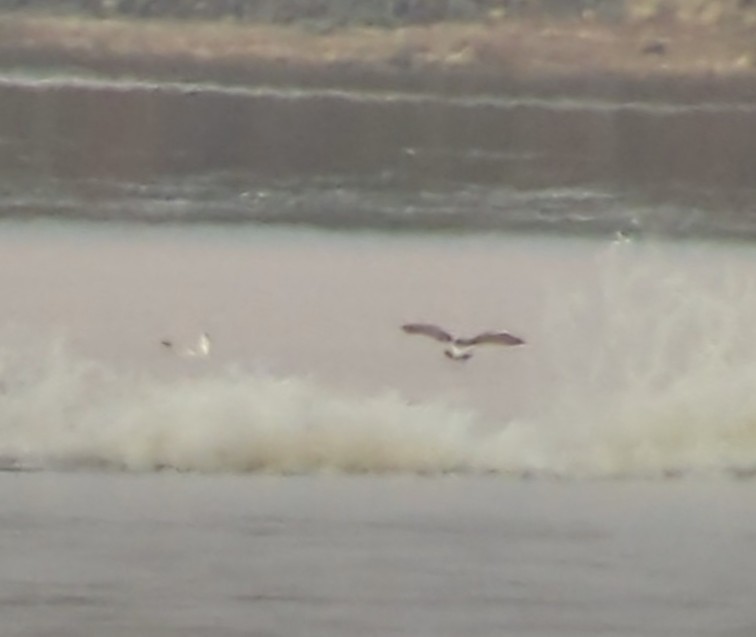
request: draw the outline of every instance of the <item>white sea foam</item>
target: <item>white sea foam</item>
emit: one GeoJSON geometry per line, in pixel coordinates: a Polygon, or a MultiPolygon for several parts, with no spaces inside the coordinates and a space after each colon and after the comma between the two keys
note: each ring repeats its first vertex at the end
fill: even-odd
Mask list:
{"type": "MultiPolygon", "coordinates": [[[[536,405],[501,422],[441,401],[410,401],[398,391],[347,391],[306,377],[210,368],[169,376],[93,362],[59,341],[0,334],[0,380],[0,455],[6,464],[61,468],[94,467],[146,471],[159,468],[209,472],[491,472],[516,475],[595,476],[658,476],[705,473],[750,473],[756,469],[756,339],[751,338],[756,291],[741,262],[733,270],[698,259],[662,257],[646,246],[619,242],[595,256],[595,276],[578,291],[557,289],[542,313],[544,324],[533,332],[526,357],[536,405]]],[[[455,382],[471,382],[477,367],[455,376],[455,382]]]]}
{"type": "Polygon", "coordinates": [[[230,371],[209,377],[166,380],[139,374],[120,374],[72,356],[64,347],[56,344],[37,368],[22,370],[0,398],[0,428],[3,457],[42,467],[97,467],[149,470],[160,468],[214,472],[265,471],[291,473],[316,471],[381,472],[391,471],[434,472],[475,469],[472,440],[473,416],[432,404],[412,405],[393,392],[370,397],[352,396],[331,391],[310,380],[230,371]]]}
{"type": "Polygon", "coordinates": [[[0,401],[2,456],[24,465],[52,468],[100,468],[145,471],[168,469],[207,472],[261,472],[294,473],[323,471],[440,473],[449,472],[493,472],[518,475],[593,476],[663,476],[671,473],[747,471],[756,466],[756,363],[727,372],[711,367],[672,382],[656,391],[643,383],[621,395],[614,390],[599,400],[582,387],[540,421],[518,421],[484,425],[473,414],[436,403],[411,404],[394,392],[365,397],[340,393],[306,379],[233,372],[207,377],[168,380],[133,374],[118,374],[74,357],[57,347],[40,367],[7,387],[0,401]]]}
{"type": "Polygon", "coordinates": [[[681,248],[687,256],[674,261],[657,246],[646,246],[618,240],[596,258],[597,294],[563,299],[546,313],[549,324],[545,357],[553,367],[551,371],[560,378],[538,431],[529,445],[541,454],[544,469],[567,475],[665,475],[683,473],[734,471],[748,473],[756,468],[756,343],[751,337],[753,313],[756,309],[756,290],[750,277],[743,275],[743,263],[710,262],[705,251],[696,252],[694,245],[681,248]],[[577,351],[571,342],[581,343],[577,351]],[[548,422],[548,433],[541,433],[548,422]]]}

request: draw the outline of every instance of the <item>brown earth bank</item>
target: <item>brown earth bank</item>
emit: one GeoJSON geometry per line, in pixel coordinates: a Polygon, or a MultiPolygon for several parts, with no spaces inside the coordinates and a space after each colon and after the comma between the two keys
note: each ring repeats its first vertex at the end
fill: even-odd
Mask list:
{"type": "Polygon", "coordinates": [[[54,3],[43,0],[11,0],[0,4],[0,71],[59,70],[148,79],[255,85],[263,84],[349,88],[594,96],[621,99],[739,100],[756,98],[756,0],[636,0],[494,1],[390,0],[368,4],[358,1],[282,2],[163,0],[159,2],[88,0],[54,3]],[[393,19],[385,22],[363,20],[368,5],[393,19]],[[289,19],[280,17],[287,6],[289,19]]]}
{"type": "Polygon", "coordinates": [[[125,16],[137,18],[226,19],[240,21],[279,23],[320,23],[321,27],[355,25],[382,26],[386,27],[443,21],[480,21],[517,17],[579,18],[612,22],[653,20],[708,24],[754,22],[756,13],[754,0],[0,0],[0,9],[64,13],[102,17],[125,16]]]}

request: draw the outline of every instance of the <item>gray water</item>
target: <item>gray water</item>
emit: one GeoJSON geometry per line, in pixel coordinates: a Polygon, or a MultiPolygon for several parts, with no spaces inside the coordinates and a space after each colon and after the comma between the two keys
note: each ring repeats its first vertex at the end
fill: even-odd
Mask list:
{"type": "Polygon", "coordinates": [[[52,77],[32,79],[9,76],[0,83],[0,201],[3,217],[24,218],[44,217],[178,223],[182,222],[296,224],[335,229],[380,229],[394,231],[500,232],[516,230],[581,234],[648,233],[653,235],[750,237],[755,233],[756,110],[751,102],[631,102],[475,95],[438,96],[433,94],[229,87],[52,77]]]}
{"type": "Polygon", "coordinates": [[[726,483],[608,484],[512,483],[495,479],[204,477],[189,475],[7,475],[0,483],[4,505],[1,536],[4,564],[0,595],[5,636],[246,635],[497,635],[748,636],[756,629],[751,593],[754,585],[753,543],[756,536],[756,519],[749,511],[751,485],[726,483]]]}

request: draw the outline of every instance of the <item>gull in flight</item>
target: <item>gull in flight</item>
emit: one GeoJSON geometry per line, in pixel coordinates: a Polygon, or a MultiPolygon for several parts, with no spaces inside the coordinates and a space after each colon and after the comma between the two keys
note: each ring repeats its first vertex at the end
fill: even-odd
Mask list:
{"type": "Polygon", "coordinates": [[[487,331],[470,338],[461,338],[455,337],[441,327],[432,324],[418,323],[410,323],[402,326],[402,330],[408,334],[419,334],[427,336],[446,344],[444,355],[452,360],[459,361],[466,361],[472,357],[474,348],[478,345],[491,344],[510,346],[522,345],[524,340],[505,331],[487,331]]]}
{"type": "Polygon", "coordinates": [[[203,332],[194,346],[176,350],[173,341],[166,339],[162,340],[161,343],[165,348],[175,351],[182,357],[197,358],[203,358],[209,355],[211,347],[211,342],[209,334],[207,332],[203,332]]]}

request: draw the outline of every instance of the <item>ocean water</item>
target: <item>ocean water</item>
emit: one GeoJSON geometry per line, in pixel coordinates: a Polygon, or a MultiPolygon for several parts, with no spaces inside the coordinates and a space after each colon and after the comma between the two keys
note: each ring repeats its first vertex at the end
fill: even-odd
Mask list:
{"type": "Polygon", "coordinates": [[[0,582],[4,634],[21,637],[53,635],[624,635],[752,635],[756,626],[751,600],[756,519],[750,507],[756,461],[756,344],[751,335],[756,302],[752,237],[753,108],[746,104],[584,103],[518,99],[349,94],[12,76],[0,82],[0,292],[4,307],[0,328],[0,541],[5,563],[0,582]],[[463,336],[487,329],[508,329],[527,341],[518,348],[481,347],[465,364],[447,361],[438,343],[400,331],[408,321],[434,321],[463,336]],[[180,356],[205,331],[213,339],[210,357],[180,356]]]}

